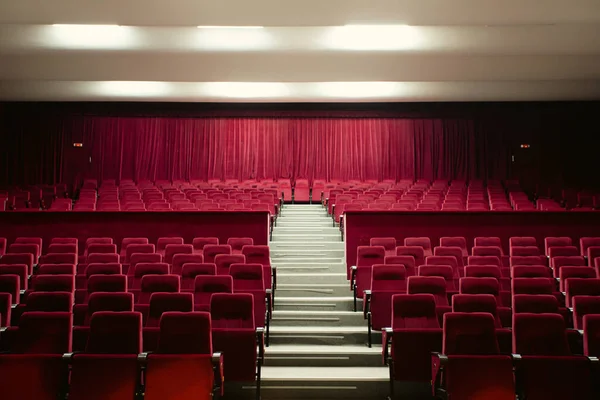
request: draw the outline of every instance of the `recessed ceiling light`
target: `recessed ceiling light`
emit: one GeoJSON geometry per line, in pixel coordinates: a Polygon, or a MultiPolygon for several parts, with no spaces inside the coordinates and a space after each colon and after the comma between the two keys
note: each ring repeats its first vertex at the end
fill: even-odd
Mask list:
{"type": "Polygon", "coordinates": [[[197,26],[197,28],[202,29],[262,29],[265,27],[261,26],[209,26],[199,25],[201,26],[197,26]]]}
{"type": "Polygon", "coordinates": [[[121,27],[121,25],[113,24],[54,24],[51,26],[57,27],[78,28],[116,28],[121,27]]]}

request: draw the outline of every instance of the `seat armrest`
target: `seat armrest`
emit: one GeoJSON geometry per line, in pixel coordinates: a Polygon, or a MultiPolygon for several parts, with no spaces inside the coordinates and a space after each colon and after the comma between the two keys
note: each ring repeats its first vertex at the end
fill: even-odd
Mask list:
{"type": "Polygon", "coordinates": [[[350,286],[350,290],[354,290],[355,284],[356,274],[357,270],[357,266],[356,265],[352,265],[354,266],[351,266],[351,271],[350,286]]]}
{"type": "Polygon", "coordinates": [[[432,392],[434,396],[440,391],[444,391],[443,370],[448,362],[448,356],[444,354],[437,352],[432,352],[431,355],[432,379],[432,392]]]}
{"type": "Polygon", "coordinates": [[[363,295],[364,305],[363,309],[363,313],[364,319],[367,319],[367,316],[370,312],[370,307],[371,297],[372,293],[371,290],[364,290],[363,295]]]}
{"type": "Polygon", "coordinates": [[[214,375],[214,382],[213,393],[220,393],[221,397],[224,393],[224,374],[223,353],[217,352],[212,354],[212,360],[214,375]]]}
{"type": "Polygon", "coordinates": [[[264,359],[265,347],[265,328],[261,327],[257,327],[259,328],[256,328],[256,336],[258,348],[258,355],[259,361],[261,364],[264,359]]]}
{"type": "Polygon", "coordinates": [[[392,341],[393,335],[393,330],[391,327],[387,327],[382,329],[382,336],[383,356],[383,360],[386,365],[389,361],[389,349],[392,341]]]}

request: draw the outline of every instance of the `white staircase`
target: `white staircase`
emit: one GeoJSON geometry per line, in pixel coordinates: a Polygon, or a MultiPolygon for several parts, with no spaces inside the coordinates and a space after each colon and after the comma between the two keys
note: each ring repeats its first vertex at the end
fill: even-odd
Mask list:
{"type": "Polygon", "coordinates": [[[325,209],[319,205],[285,205],[273,231],[273,239],[270,244],[272,262],[277,268],[276,304],[271,324],[270,345],[267,349],[262,375],[262,400],[299,399],[385,399],[388,388],[388,369],[382,365],[380,346],[366,347],[366,323],[361,312],[352,312],[352,294],[346,277],[344,247],[339,229],[334,226],[325,209]]]}

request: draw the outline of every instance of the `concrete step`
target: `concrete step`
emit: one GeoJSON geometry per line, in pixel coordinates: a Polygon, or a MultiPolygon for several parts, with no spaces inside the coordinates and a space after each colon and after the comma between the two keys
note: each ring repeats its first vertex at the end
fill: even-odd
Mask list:
{"type": "Polygon", "coordinates": [[[322,256],[316,257],[312,257],[307,254],[307,255],[295,257],[291,260],[286,258],[280,257],[275,257],[271,256],[271,260],[272,264],[278,265],[293,264],[311,264],[315,265],[332,264],[343,264],[343,258],[338,256],[339,257],[328,257],[322,256]]]}
{"type": "Polygon", "coordinates": [[[291,242],[273,241],[269,243],[271,251],[278,250],[308,250],[337,249],[345,250],[345,246],[343,242],[339,241],[332,241],[326,242],[320,241],[317,243],[291,242]]]}
{"type": "Polygon", "coordinates": [[[291,284],[282,284],[277,282],[276,296],[303,297],[336,297],[345,296],[351,294],[349,284],[343,283],[338,283],[334,284],[328,283],[323,284],[319,283],[291,284]]]}
{"type": "Polygon", "coordinates": [[[326,311],[304,310],[278,310],[276,309],[273,314],[271,322],[271,326],[330,326],[361,326],[366,327],[366,322],[362,312],[344,311],[326,311]]]}
{"type": "Polygon", "coordinates": [[[330,234],[339,232],[339,228],[331,225],[329,226],[318,227],[310,226],[279,226],[279,225],[274,228],[274,232],[281,233],[294,233],[305,234],[315,232],[326,233],[330,234]]]}
{"type": "Polygon", "coordinates": [[[294,297],[287,295],[282,295],[277,289],[276,298],[275,310],[291,310],[332,311],[353,311],[353,300],[352,296],[331,297],[294,297]]]}
{"type": "Polygon", "coordinates": [[[271,251],[271,259],[273,262],[280,261],[286,262],[287,261],[293,262],[294,261],[301,260],[302,262],[311,261],[334,262],[338,262],[343,259],[345,251],[333,249],[331,250],[309,250],[299,251],[297,250],[271,251]]]}
{"type": "Polygon", "coordinates": [[[382,366],[381,348],[377,347],[369,348],[365,346],[357,345],[331,346],[323,345],[272,345],[267,348],[265,355],[265,366],[291,366],[334,367],[348,367],[352,366],[375,367],[382,366]]]}
{"type": "Polygon", "coordinates": [[[342,284],[347,282],[345,273],[341,272],[329,273],[323,273],[315,271],[314,273],[291,273],[283,270],[278,270],[277,277],[277,284],[309,284],[313,283],[326,284],[342,284]]]}
{"type": "Polygon", "coordinates": [[[309,219],[301,217],[297,219],[280,218],[277,222],[277,228],[288,227],[328,227],[332,226],[331,220],[325,219],[309,219]]]}
{"type": "MultiPolygon", "coordinates": [[[[372,400],[385,398],[388,390],[389,374],[387,367],[279,367],[263,366],[262,371],[262,379],[261,390],[262,400],[335,399],[353,399],[372,400]]],[[[255,394],[255,385],[249,384],[247,385],[225,385],[225,400],[236,399],[251,399],[255,394]]]]}
{"type": "Polygon", "coordinates": [[[275,265],[277,267],[278,273],[311,273],[318,274],[325,273],[323,274],[332,273],[342,273],[346,274],[346,269],[345,264],[337,263],[328,263],[324,264],[316,263],[300,263],[287,260],[284,262],[277,262],[279,263],[272,262],[272,265],[275,265]]]}
{"type": "MultiPolygon", "coordinates": [[[[270,329],[270,343],[274,345],[290,344],[299,345],[326,345],[341,346],[350,344],[367,346],[368,340],[368,333],[366,323],[365,326],[272,326],[270,329]]],[[[381,332],[372,332],[373,347],[380,346],[381,342],[381,332]]]]}
{"type": "Polygon", "coordinates": [[[341,234],[338,229],[338,231],[326,233],[313,233],[299,232],[277,231],[275,227],[273,234],[273,241],[281,242],[304,243],[318,243],[334,241],[341,241],[341,234]]]}

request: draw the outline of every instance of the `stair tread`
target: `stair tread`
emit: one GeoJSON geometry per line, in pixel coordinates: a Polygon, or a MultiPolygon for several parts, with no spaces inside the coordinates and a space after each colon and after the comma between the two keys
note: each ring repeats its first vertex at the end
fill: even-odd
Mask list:
{"type": "Polygon", "coordinates": [[[366,325],[364,326],[297,326],[270,326],[270,334],[285,333],[366,333],[367,329],[366,325]]]}
{"type": "Polygon", "coordinates": [[[277,367],[263,366],[262,371],[262,377],[263,381],[304,381],[308,380],[315,381],[385,381],[389,380],[389,372],[388,368],[384,366],[380,367],[277,367]]]}
{"type": "Polygon", "coordinates": [[[270,354],[285,354],[289,353],[306,355],[307,354],[381,354],[381,348],[375,346],[371,348],[363,345],[354,345],[350,344],[338,346],[334,345],[284,345],[272,344],[266,350],[267,357],[270,354]]]}

